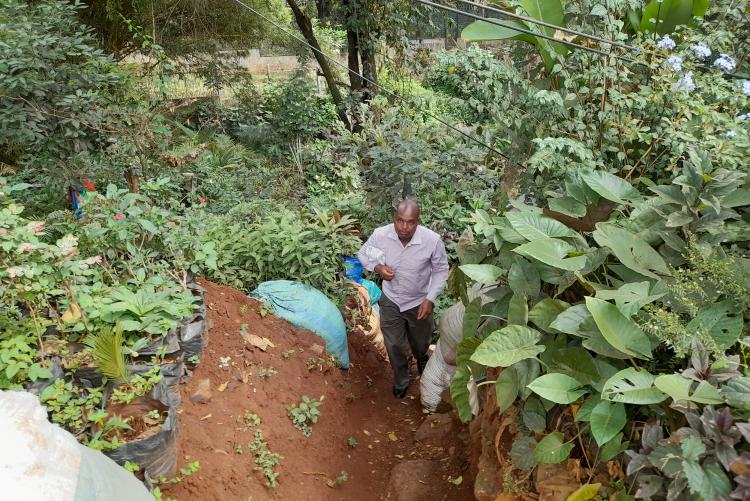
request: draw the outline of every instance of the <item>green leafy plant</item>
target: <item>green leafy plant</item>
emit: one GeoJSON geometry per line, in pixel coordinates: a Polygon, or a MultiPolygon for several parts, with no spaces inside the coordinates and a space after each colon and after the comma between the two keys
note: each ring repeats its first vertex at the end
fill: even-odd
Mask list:
{"type": "Polygon", "coordinates": [[[136,398],[147,395],[162,378],[160,371],[160,367],[157,365],[147,372],[143,374],[136,374],[131,376],[127,383],[113,388],[110,398],[110,402],[117,403],[129,404],[136,398]]]}
{"type": "Polygon", "coordinates": [[[275,375],[279,372],[272,367],[270,366],[268,367],[260,367],[258,371],[258,376],[262,378],[270,378],[275,375]]]}
{"type": "Polygon", "coordinates": [[[292,404],[287,406],[288,416],[295,427],[301,431],[305,437],[309,437],[312,432],[312,425],[317,422],[321,413],[318,408],[322,402],[323,396],[320,400],[312,399],[303,395],[302,400],[299,404],[292,404]]]}
{"type": "Polygon", "coordinates": [[[130,373],[127,367],[123,347],[123,338],[121,325],[117,325],[113,330],[103,331],[96,335],[89,335],[84,340],[84,344],[90,348],[95,359],[99,370],[103,375],[118,384],[124,384],[128,382],[130,378],[130,373]]]}
{"type": "MultiPolygon", "coordinates": [[[[522,21],[504,20],[497,19],[503,26],[480,20],[473,22],[464,28],[460,37],[467,42],[490,41],[512,39],[527,42],[537,47],[548,71],[550,71],[555,63],[555,53],[564,57],[569,50],[567,46],[561,43],[551,42],[546,39],[518,31],[506,26],[510,26],[532,32],[539,30],[543,34],[549,36],[555,36],[555,29],[548,27],[540,28],[536,25],[522,21]]],[[[537,20],[557,26],[566,27],[563,4],[558,0],[543,2],[538,2],[527,0],[518,1],[520,8],[519,13],[537,20]]]]}
{"type": "Polygon", "coordinates": [[[190,476],[195,473],[200,469],[200,461],[197,461],[189,463],[187,468],[182,468],[179,470],[180,474],[184,477],[186,477],[190,476]]]}
{"type": "MultiPolygon", "coordinates": [[[[500,217],[481,211],[476,214],[474,231],[483,241],[474,244],[486,249],[480,262],[457,267],[464,277],[490,287],[486,301],[467,302],[464,318],[465,339],[459,344],[456,357],[458,368],[450,389],[461,418],[467,421],[478,409],[470,404],[472,392],[493,384],[501,413],[516,404],[520,420],[535,436],[518,436],[510,453],[515,466],[528,470],[541,463],[561,463],[578,449],[592,469],[629,449],[623,438],[634,431],[631,423],[661,415],[673,442],[684,435],[676,410],[692,413],[709,406],[728,406],[724,416],[745,415],[744,378],[738,369],[740,356],[725,353],[736,348],[744,328],[745,300],[745,261],[731,255],[730,246],[738,245],[732,226],[746,227],[739,215],[750,203],[743,190],[745,174],[714,167],[705,154],[693,151],[683,162],[682,174],[669,185],[650,185],[651,196],[644,194],[619,177],[600,171],[580,171],[565,177],[569,200],[564,204],[548,198],[548,206],[572,208],[576,202],[586,207],[587,221],[550,209],[539,210],[517,202],[500,217]],[[574,418],[548,423],[546,415],[570,408],[574,418]],[[494,368],[503,369],[494,380],[476,385],[477,377],[494,368]],[[592,213],[591,206],[608,208],[592,213]],[[732,210],[721,208],[727,199],[732,210]]],[[[728,495],[732,488],[724,473],[713,474],[718,452],[696,444],[689,452],[679,450],[647,460],[665,476],[663,492],[687,492],[709,499],[728,495]],[[661,462],[672,454],[699,478],[689,486],[687,476],[661,462]]],[[[649,474],[638,479],[645,498],[662,492],[661,484],[649,474]]]]}

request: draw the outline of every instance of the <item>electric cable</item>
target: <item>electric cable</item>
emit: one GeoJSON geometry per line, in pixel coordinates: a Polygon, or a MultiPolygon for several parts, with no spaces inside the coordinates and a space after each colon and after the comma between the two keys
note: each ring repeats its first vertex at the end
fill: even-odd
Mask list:
{"type": "Polygon", "coordinates": [[[493,18],[487,18],[471,13],[465,12],[455,8],[443,5],[427,0],[414,0],[417,2],[427,6],[444,10],[469,17],[518,32],[530,35],[550,41],[597,54],[606,57],[613,57],[628,62],[640,64],[647,64],[625,56],[605,52],[599,49],[588,47],[565,40],[523,28],[503,23],[493,18]]]}
{"type": "Polygon", "coordinates": [[[356,75],[365,81],[376,87],[390,96],[412,106],[425,115],[428,116],[472,141],[508,160],[511,159],[506,155],[492,146],[461,130],[432,113],[427,111],[400,95],[393,92],[361,74],[351,69],[331,56],[316,48],[284,27],[257,10],[247,5],[241,0],[231,0],[233,1],[266,21],[290,37],[336,65],[346,70],[348,73],[356,75]]]}
{"type": "Polygon", "coordinates": [[[638,48],[621,42],[611,40],[598,36],[575,30],[565,27],[559,26],[540,20],[514,13],[488,5],[484,5],[470,0],[457,0],[463,3],[492,12],[494,12],[511,19],[518,20],[542,26],[562,32],[586,38],[603,43],[609,44],[620,48],[636,52],[641,51],[638,48]]]}
{"type": "MultiPolygon", "coordinates": [[[[545,22],[486,5],[480,4],[471,0],[457,0],[461,2],[479,8],[500,14],[508,18],[520,20],[593,40],[602,43],[628,50],[640,54],[650,55],[664,60],[669,57],[651,50],[643,49],[633,46],[601,37],[545,22]]],[[[488,18],[425,0],[415,0],[423,4],[428,4],[432,7],[445,10],[500,26],[518,32],[527,34],[598,54],[609,57],[615,57],[622,60],[648,66],[648,63],[623,56],[609,53],[563,40],[559,40],[546,34],[538,33],[518,27],[497,22],[494,18],[488,18]]],[[[735,73],[725,72],[723,77],[733,79],[750,79],[750,76],[740,75],[735,73]]],[[[714,71],[711,67],[699,63],[695,68],[704,71],[714,71]]]]}

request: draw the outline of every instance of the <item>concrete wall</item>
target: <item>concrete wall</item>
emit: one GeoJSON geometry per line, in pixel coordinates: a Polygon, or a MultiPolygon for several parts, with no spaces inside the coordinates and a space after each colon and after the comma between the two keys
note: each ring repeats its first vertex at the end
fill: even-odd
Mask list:
{"type": "MultiPolygon", "coordinates": [[[[277,72],[290,72],[296,69],[299,65],[297,57],[292,55],[274,56],[262,56],[259,49],[250,49],[243,55],[239,57],[238,64],[242,67],[246,68],[250,73],[257,74],[269,72],[273,74],[277,72]]],[[[426,49],[433,51],[443,50],[446,46],[445,38],[434,39],[414,40],[415,48],[426,49]]],[[[347,53],[342,53],[334,56],[341,63],[347,65],[347,53]]]]}

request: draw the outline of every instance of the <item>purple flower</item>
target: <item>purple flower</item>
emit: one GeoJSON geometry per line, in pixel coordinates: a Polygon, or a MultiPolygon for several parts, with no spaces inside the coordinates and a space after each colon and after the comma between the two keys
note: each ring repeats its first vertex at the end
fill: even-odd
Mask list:
{"type": "Polygon", "coordinates": [[[670,56],[665,60],[665,65],[675,73],[681,71],[682,67],[683,59],[678,56],[670,56]]]}
{"type": "Polygon", "coordinates": [[[730,130],[725,133],[725,137],[729,139],[731,139],[735,137],[736,136],[736,132],[734,130],[730,130]]]}
{"type": "Polygon", "coordinates": [[[712,52],[710,48],[702,42],[692,46],[691,49],[695,56],[702,59],[705,59],[711,56],[712,52]]]}
{"type": "Polygon", "coordinates": [[[750,96],[750,80],[745,80],[741,82],[740,87],[740,88],[744,94],[750,96]]]}
{"type": "Polygon", "coordinates": [[[669,35],[666,35],[657,42],[656,47],[659,49],[667,50],[671,50],[675,48],[676,44],[669,35]]]}
{"type": "Polygon", "coordinates": [[[684,90],[688,92],[695,90],[696,86],[693,80],[693,71],[687,71],[685,75],[676,82],[672,87],[676,90],[684,90]]]}
{"type": "Polygon", "coordinates": [[[736,61],[730,56],[726,54],[721,54],[719,58],[718,58],[713,62],[713,66],[720,69],[726,73],[730,73],[735,69],[736,65],[736,61]]]}

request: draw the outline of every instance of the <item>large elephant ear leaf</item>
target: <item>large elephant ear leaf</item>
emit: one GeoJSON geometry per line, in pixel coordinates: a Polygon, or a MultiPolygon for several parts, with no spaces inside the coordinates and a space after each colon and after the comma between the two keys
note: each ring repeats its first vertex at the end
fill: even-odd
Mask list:
{"type": "Polygon", "coordinates": [[[459,266],[459,269],[469,278],[482,285],[491,285],[496,283],[498,278],[506,271],[492,264],[465,264],[459,266]]]}
{"type": "Polygon", "coordinates": [[[538,331],[524,326],[511,325],[492,333],[482,341],[471,356],[471,361],[490,367],[508,367],[519,361],[529,358],[534,358],[546,348],[542,345],[538,345],[541,335],[538,331]]]}
{"type": "Polygon", "coordinates": [[[688,323],[687,328],[689,332],[705,332],[715,341],[718,349],[723,351],[733,346],[737,341],[742,333],[743,325],[743,316],[736,303],[730,300],[725,300],[700,309],[695,318],[688,323]]]}
{"type": "Polygon", "coordinates": [[[602,197],[606,199],[623,205],[627,205],[641,198],[640,192],[624,179],[609,173],[601,171],[588,171],[581,174],[581,178],[587,185],[590,188],[602,197]]]}
{"type": "Polygon", "coordinates": [[[471,23],[464,28],[461,33],[461,38],[467,42],[479,42],[503,40],[511,39],[525,41],[534,45],[538,45],[538,38],[532,35],[526,34],[519,32],[517,28],[529,31],[528,27],[525,23],[509,20],[502,20],[498,19],[497,22],[501,22],[502,26],[491,22],[478,20],[471,23]]]}
{"type": "Polygon", "coordinates": [[[482,341],[474,336],[461,341],[458,346],[456,356],[456,372],[451,382],[450,390],[451,398],[455,405],[459,416],[462,422],[469,422],[473,416],[471,407],[468,385],[473,374],[476,378],[483,369],[469,359],[482,341]]]}
{"type": "Polygon", "coordinates": [[[718,389],[706,381],[702,381],[695,386],[694,381],[685,378],[678,374],[668,374],[657,377],[654,381],[654,385],[676,401],[682,400],[695,402],[703,404],[713,405],[722,404],[724,400],[718,389]]]}
{"type": "Polygon", "coordinates": [[[559,404],[569,404],[575,401],[590,390],[582,387],[582,383],[571,377],[561,373],[549,373],[539,377],[530,383],[528,386],[533,392],[546,399],[559,404]]]}
{"type": "Polygon", "coordinates": [[[541,238],[519,246],[513,249],[514,252],[539,261],[550,266],[564,270],[571,271],[578,271],[586,265],[586,256],[580,254],[575,247],[564,241],[556,238],[541,238]]]}
{"type": "Polygon", "coordinates": [[[626,230],[609,223],[599,223],[593,236],[597,243],[601,246],[610,248],[612,252],[620,261],[624,265],[630,269],[644,276],[659,279],[661,275],[671,275],[668,265],[658,252],[642,239],[626,230]]]}
{"type": "Polygon", "coordinates": [[[559,463],[563,461],[567,458],[574,447],[573,441],[568,442],[564,442],[564,437],[562,433],[556,431],[544,437],[537,445],[533,453],[534,459],[539,463],[545,463],[550,464],[559,463]]]}
{"type": "Polygon", "coordinates": [[[660,34],[668,34],[673,32],[678,25],[686,25],[690,23],[693,17],[701,17],[705,14],[708,5],[705,0],[651,0],[645,7],[641,18],[640,31],[646,33],[651,33],[656,32],[660,34]]]}
{"type": "Polygon", "coordinates": [[[618,350],[633,357],[651,359],[651,341],[635,322],[622,314],[615,305],[602,300],[591,297],[586,297],[586,305],[600,331],[608,343],[618,350]]]}
{"type": "Polygon", "coordinates": [[[580,235],[562,223],[554,219],[538,213],[529,212],[513,211],[505,214],[506,218],[514,229],[525,238],[530,241],[536,240],[542,238],[568,237],[575,238],[580,235]]]}
{"type": "Polygon", "coordinates": [[[604,385],[602,389],[602,398],[610,401],[642,405],[660,403],[669,397],[654,385],[655,376],[643,369],[639,370],[632,368],[627,368],[610,377],[604,385]]]}

